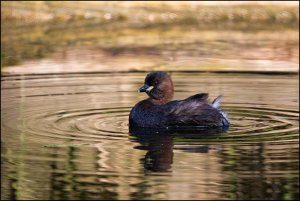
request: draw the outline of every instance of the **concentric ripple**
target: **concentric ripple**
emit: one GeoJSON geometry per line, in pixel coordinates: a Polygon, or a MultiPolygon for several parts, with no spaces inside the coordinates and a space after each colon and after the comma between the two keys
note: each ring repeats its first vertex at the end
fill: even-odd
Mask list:
{"type": "MultiPolygon", "coordinates": [[[[2,160],[4,169],[2,187],[6,199],[11,196],[11,192],[19,185],[26,192],[42,192],[50,188],[51,194],[73,196],[72,192],[78,192],[74,199],[86,194],[86,199],[93,199],[96,191],[103,199],[116,199],[115,192],[125,195],[125,199],[137,193],[150,198],[155,195],[168,198],[169,193],[175,195],[178,191],[178,183],[188,190],[185,198],[204,198],[229,199],[235,194],[247,199],[249,194],[244,192],[259,191],[259,195],[272,199],[281,198],[284,193],[291,193],[291,198],[297,198],[299,186],[299,120],[298,77],[293,75],[226,74],[181,73],[173,71],[172,75],[175,86],[175,99],[182,99],[199,92],[209,92],[211,100],[222,93],[221,108],[228,114],[231,124],[227,133],[211,137],[195,136],[158,136],[148,141],[130,136],[128,128],[128,116],[131,109],[137,102],[145,98],[145,94],[135,92],[143,82],[145,73],[78,73],[27,75],[12,75],[2,77],[1,103],[1,141],[3,148],[2,160]],[[280,198],[268,193],[273,189],[280,189],[280,198]],[[261,185],[258,190],[256,185],[261,185]]],[[[34,194],[30,198],[45,199],[46,192],[41,195],[34,194]]]]}
{"type": "Polygon", "coordinates": [[[75,132],[77,136],[102,138],[107,139],[117,139],[122,138],[128,134],[127,123],[127,119],[130,108],[124,107],[118,107],[114,108],[88,109],[84,110],[62,111],[45,116],[45,121],[50,122],[50,125],[53,125],[52,130],[57,133],[72,133],[73,136],[75,132]]]}
{"type": "Polygon", "coordinates": [[[253,107],[255,106],[243,105],[239,104],[238,106],[227,106],[223,108],[228,111],[231,118],[231,124],[230,135],[227,136],[227,139],[232,139],[240,141],[274,141],[294,139],[298,139],[299,127],[298,123],[299,117],[298,111],[267,107],[266,105],[253,107]]]}
{"type": "MultiPolygon", "coordinates": [[[[135,84],[137,77],[140,83],[143,79],[142,75],[127,74],[125,78],[122,74],[113,74],[112,77],[116,79],[116,83],[111,83],[111,77],[106,74],[97,75],[91,74],[64,74],[60,75],[48,75],[8,76],[3,78],[2,94],[7,99],[3,99],[4,105],[4,111],[11,110],[18,104],[22,115],[22,124],[17,126],[17,128],[24,129],[31,135],[36,135],[35,138],[51,138],[70,139],[82,141],[123,140],[128,137],[128,115],[131,108],[138,100],[135,90],[139,85],[135,84]],[[25,104],[29,105],[23,110],[25,104]],[[95,99],[90,102],[89,99],[95,99]]],[[[227,112],[231,121],[231,125],[227,135],[223,135],[219,140],[229,142],[244,142],[289,140],[298,138],[299,128],[298,122],[299,118],[298,110],[294,107],[288,108],[281,108],[271,105],[271,103],[243,103],[243,98],[240,103],[236,101],[231,103],[226,102],[222,104],[222,109],[227,112]]],[[[180,96],[185,97],[187,92],[183,89],[188,87],[190,95],[197,92],[190,84],[201,85],[203,81],[199,81],[196,76],[192,77],[188,75],[190,81],[184,82],[180,75],[175,75],[173,79],[178,79],[177,92],[180,96]]],[[[18,123],[14,121],[21,117],[11,116],[14,113],[4,112],[3,116],[4,122],[4,127],[8,126],[13,127],[18,123]]],[[[227,82],[225,82],[225,91],[230,88],[240,93],[239,88],[233,84],[229,77],[227,82]]],[[[266,97],[274,95],[272,91],[276,86],[271,82],[272,78],[270,78],[269,89],[272,93],[265,94],[266,97]]],[[[216,84],[211,81],[209,75],[206,81],[210,85],[213,92],[216,84]]],[[[226,78],[217,76],[213,79],[222,80],[226,78]]],[[[252,95],[252,89],[248,89],[250,95],[252,95]]],[[[258,81],[263,78],[258,76],[258,81]]],[[[278,75],[273,78],[278,79],[278,75]]]]}
{"type": "MultiPolygon", "coordinates": [[[[80,110],[59,111],[45,115],[31,115],[27,117],[27,130],[31,133],[45,137],[45,132],[49,136],[54,137],[75,138],[78,140],[114,140],[128,138],[128,115],[131,108],[127,107],[116,107],[114,108],[88,109],[80,110]]],[[[230,115],[231,125],[227,135],[223,135],[221,139],[223,141],[244,141],[249,142],[282,140],[297,139],[299,131],[298,123],[299,115],[297,111],[295,111],[265,107],[255,107],[246,105],[244,106],[231,104],[227,104],[222,108],[230,115]]]]}

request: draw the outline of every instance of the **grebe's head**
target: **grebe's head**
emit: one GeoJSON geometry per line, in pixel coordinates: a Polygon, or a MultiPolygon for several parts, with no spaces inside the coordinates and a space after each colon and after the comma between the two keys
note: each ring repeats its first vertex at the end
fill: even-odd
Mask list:
{"type": "Polygon", "coordinates": [[[142,86],[139,90],[139,92],[146,92],[150,98],[151,99],[158,104],[163,104],[170,101],[173,97],[173,83],[171,77],[165,72],[160,71],[156,71],[148,74],[145,79],[144,86],[142,86]]]}

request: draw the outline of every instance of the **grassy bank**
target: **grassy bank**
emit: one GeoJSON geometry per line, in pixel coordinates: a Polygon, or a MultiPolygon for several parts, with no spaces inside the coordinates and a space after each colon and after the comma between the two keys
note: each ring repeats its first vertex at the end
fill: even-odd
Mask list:
{"type": "Polygon", "coordinates": [[[55,2],[46,1],[42,2],[1,2],[1,22],[2,26],[1,35],[1,66],[15,65],[25,60],[46,57],[57,49],[88,46],[97,48],[112,54],[126,52],[137,53],[174,54],[179,51],[189,54],[224,56],[226,51],[232,55],[237,54],[241,48],[254,47],[290,48],[294,49],[298,47],[299,42],[296,36],[299,28],[299,6],[257,5],[207,6],[199,5],[169,4],[151,4],[112,2],[55,2]],[[240,33],[247,33],[242,37],[240,33]],[[233,34],[224,34],[223,32],[231,33],[233,34]],[[278,43],[273,42],[279,39],[278,43]]]}

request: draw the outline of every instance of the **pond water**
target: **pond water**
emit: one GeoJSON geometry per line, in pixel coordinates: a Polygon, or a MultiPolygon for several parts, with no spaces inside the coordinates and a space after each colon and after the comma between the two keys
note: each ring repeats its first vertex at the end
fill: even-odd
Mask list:
{"type": "Polygon", "coordinates": [[[1,104],[1,199],[167,199],[261,199],[265,200],[280,199],[299,199],[299,78],[297,74],[219,73],[183,72],[172,71],[171,75],[175,86],[175,99],[181,99],[199,92],[209,92],[211,100],[222,93],[221,108],[230,115],[231,125],[227,132],[217,135],[191,135],[187,134],[175,135],[155,135],[135,137],[129,134],[128,127],[128,117],[130,109],[137,102],[145,98],[145,94],[137,93],[137,89],[142,85],[146,72],[60,72],[41,74],[7,74],[2,77],[1,104]]]}
{"type": "Polygon", "coordinates": [[[209,6],[189,4],[179,6],[176,2],[153,4],[125,2],[79,2],[49,1],[29,2],[1,2],[1,196],[1,200],[93,200],[131,200],[135,199],[210,200],[228,199],[239,200],[257,199],[268,200],[280,199],[287,200],[299,200],[299,4],[273,6],[257,4],[243,5],[209,6]],[[136,92],[148,71],[163,70],[171,73],[175,87],[175,99],[182,99],[200,92],[210,93],[210,101],[222,94],[221,108],[229,115],[231,125],[226,132],[212,131],[160,134],[149,131],[134,131],[142,135],[134,135],[128,131],[128,116],[131,109],[138,101],[145,99],[147,95],[136,92]]]}

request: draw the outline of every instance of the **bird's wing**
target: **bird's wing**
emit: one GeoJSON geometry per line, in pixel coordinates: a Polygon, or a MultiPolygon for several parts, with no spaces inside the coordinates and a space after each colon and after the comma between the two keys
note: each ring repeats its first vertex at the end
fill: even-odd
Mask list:
{"type": "Polygon", "coordinates": [[[185,101],[194,101],[192,100],[199,101],[206,101],[209,95],[207,94],[209,93],[198,93],[200,94],[196,94],[185,99],[185,101]]]}

